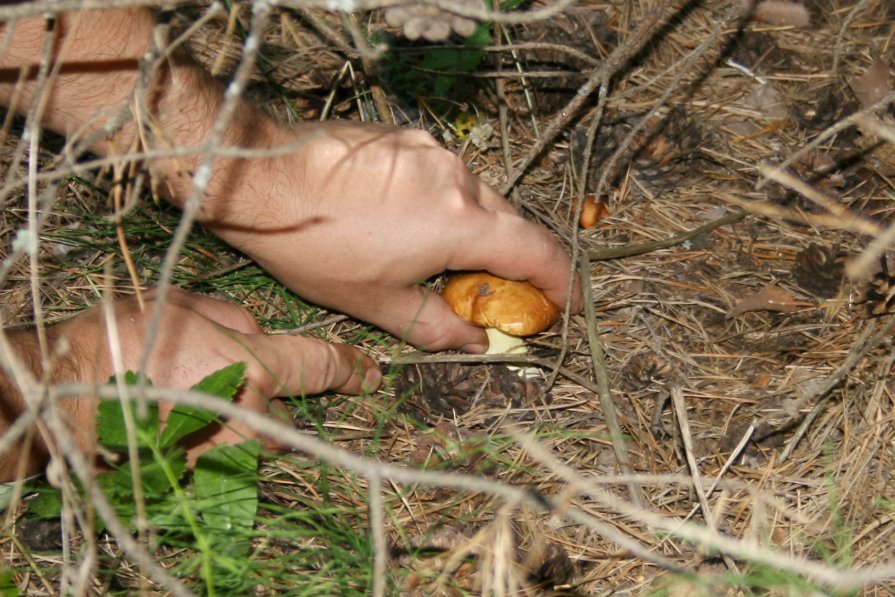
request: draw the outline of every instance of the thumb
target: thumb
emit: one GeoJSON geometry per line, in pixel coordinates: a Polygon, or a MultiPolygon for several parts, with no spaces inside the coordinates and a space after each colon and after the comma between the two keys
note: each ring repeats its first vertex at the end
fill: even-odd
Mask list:
{"type": "Polygon", "coordinates": [[[414,286],[404,290],[400,296],[393,298],[391,312],[387,315],[391,320],[382,325],[387,330],[423,350],[436,351],[452,348],[461,348],[469,352],[484,352],[488,345],[487,336],[482,328],[467,323],[454,313],[440,295],[420,286],[414,286]]]}
{"type": "Polygon", "coordinates": [[[341,393],[356,394],[375,391],[379,386],[381,374],[375,361],[351,346],[329,343],[315,338],[253,334],[244,337],[246,347],[249,352],[247,378],[248,384],[266,397],[313,394],[333,390],[341,393]]]}

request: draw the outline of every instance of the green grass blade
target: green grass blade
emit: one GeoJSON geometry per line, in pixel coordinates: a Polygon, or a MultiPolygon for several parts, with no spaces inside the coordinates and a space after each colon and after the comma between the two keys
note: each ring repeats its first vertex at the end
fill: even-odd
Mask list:
{"type": "Polygon", "coordinates": [[[13,571],[4,567],[0,567],[0,597],[18,597],[21,593],[16,585],[13,571]]]}

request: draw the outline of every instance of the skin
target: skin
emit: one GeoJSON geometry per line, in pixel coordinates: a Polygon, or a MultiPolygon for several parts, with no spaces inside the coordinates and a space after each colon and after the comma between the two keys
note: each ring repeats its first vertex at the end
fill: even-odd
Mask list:
{"type": "MultiPolygon", "coordinates": [[[[242,308],[222,301],[185,292],[176,288],[167,293],[158,337],[144,371],[157,387],[188,388],[210,374],[234,362],[247,363],[246,382],[234,400],[242,406],[257,411],[283,416],[286,408],[276,397],[312,394],[328,391],[355,394],[374,391],[378,387],[381,376],[375,362],[354,348],[305,337],[266,335],[251,315],[242,308]]],[[[115,371],[109,347],[107,326],[101,307],[96,307],[50,329],[51,340],[58,346],[63,337],[69,348],[47,373],[55,383],[74,380],[105,383],[115,371]]],[[[114,315],[123,370],[137,370],[142,355],[150,311],[158,296],[151,290],[145,297],[148,308],[142,312],[135,297],[115,302],[114,315]]],[[[97,400],[91,396],[60,401],[65,420],[73,422],[71,430],[81,449],[89,451],[95,443],[95,416],[97,400]]],[[[229,421],[228,425],[217,426],[213,432],[193,439],[188,446],[190,461],[209,448],[222,443],[235,443],[258,436],[253,430],[239,421],[229,421]]],[[[13,478],[19,465],[27,475],[39,471],[50,451],[41,436],[35,436],[36,445],[24,462],[14,458],[0,457],[0,479],[13,478]]],[[[37,354],[36,340],[31,332],[17,330],[6,333],[17,354],[37,354]]],[[[18,397],[10,402],[8,392],[4,392],[3,414],[24,409],[18,397]]],[[[38,378],[42,372],[38,358],[25,359],[38,378]]],[[[172,405],[162,402],[159,414],[164,421],[172,405]]],[[[5,380],[0,380],[0,389],[11,389],[5,380]]],[[[280,447],[267,442],[268,450],[280,447]]]]}
{"type": "MultiPolygon", "coordinates": [[[[289,127],[276,123],[251,104],[240,101],[224,135],[223,145],[256,149],[295,146],[289,154],[261,159],[216,158],[198,216],[200,221],[233,246],[250,255],[287,286],[309,300],[374,324],[424,350],[458,349],[482,353],[488,346],[484,331],[457,318],[437,295],[427,292],[420,283],[446,270],[485,270],[510,279],[528,279],[559,306],[570,300],[572,313],[581,310],[578,284],[568,298],[569,257],[548,231],[520,217],[510,205],[425,132],[350,122],[307,123],[289,127]]],[[[24,114],[38,97],[44,101],[40,122],[74,140],[88,138],[132,103],[139,61],[149,48],[156,17],[142,8],[81,12],[60,18],[54,58],[62,67],[48,93],[38,94],[34,78],[47,28],[42,18],[18,22],[0,56],[0,102],[24,114]],[[16,96],[15,84],[24,66],[33,74],[16,96]]],[[[261,358],[285,384],[274,389],[269,378],[252,377],[243,398],[245,406],[266,412],[266,398],[290,392],[358,391],[366,375],[366,386],[375,386],[374,363],[351,348],[291,337],[269,338],[271,349],[251,317],[222,303],[177,292],[159,333],[170,341],[148,373],[157,385],[186,388],[220,366],[246,358],[245,351],[220,339],[246,333],[258,346],[261,358]]],[[[132,150],[142,138],[149,148],[200,147],[207,139],[223,102],[224,88],[186,57],[175,53],[154,78],[148,100],[150,114],[140,113],[153,135],[140,135],[133,120],[90,145],[99,155],[117,155],[132,150]]],[[[106,380],[112,369],[102,356],[109,352],[104,336],[88,332],[103,327],[95,310],[59,326],[70,339],[95,338],[72,353],[67,366],[49,375],[55,380],[106,380]]],[[[196,155],[149,162],[156,190],[176,205],[183,206],[193,189],[192,175],[202,159],[196,155]]],[[[131,301],[116,304],[116,319],[121,322],[121,343],[127,358],[133,358],[145,337],[145,326],[131,301]]],[[[0,433],[22,411],[10,383],[0,380],[8,388],[0,398],[0,433]]],[[[94,405],[86,398],[70,409],[82,425],[91,430],[94,405]]],[[[33,351],[33,343],[25,331],[12,338],[25,352],[33,351]]],[[[82,448],[91,446],[91,431],[82,437],[82,448]]],[[[9,470],[0,469],[0,477],[9,479],[9,470]]]]}

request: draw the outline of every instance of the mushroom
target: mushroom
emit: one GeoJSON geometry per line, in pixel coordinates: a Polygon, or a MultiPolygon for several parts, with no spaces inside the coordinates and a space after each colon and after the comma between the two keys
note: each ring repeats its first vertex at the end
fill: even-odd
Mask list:
{"type": "MultiPolygon", "coordinates": [[[[454,276],[449,279],[442,292],[442,297],[456,314],[468,322],[485,328],[489,339],[489,348],[486,354],[527,354],[525,342],[522,338],[545,330],[558,320],[561,311],[538,289],[526,281],[512,281],[483,272],[473,272],[454,276]]],[[[526,369],[521,371],[524,377],[530,377],[534,370],[526,369]]]]}
{"type": "Polygon", "coordinates": [[[582,229],[586,230],[591,228],[601,221],[605,217],[610,213],[605,203],[601,201],[598,202],[593,196],[588,196],[584,198],[579,219],[579,225],[582,229]]]}

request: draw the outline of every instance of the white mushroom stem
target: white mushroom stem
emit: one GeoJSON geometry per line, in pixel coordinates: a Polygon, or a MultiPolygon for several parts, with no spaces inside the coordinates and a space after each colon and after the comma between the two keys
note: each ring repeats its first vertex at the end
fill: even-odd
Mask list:
{"type": "MultiPolygon", "coordinates": [[[[486,328],[485,330],[489,340],[489,347],[485,354],[528,354],[527,344],[523,338],[518,337],[507,334],[495,328],[486,328]]],[[[508,368],[521,377],[528,379],[536,377],[540,375],[540,370],[536,367],[521,367],[509,365],[508,368]]]]}

